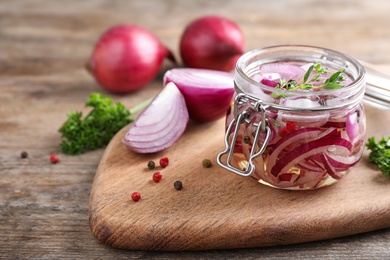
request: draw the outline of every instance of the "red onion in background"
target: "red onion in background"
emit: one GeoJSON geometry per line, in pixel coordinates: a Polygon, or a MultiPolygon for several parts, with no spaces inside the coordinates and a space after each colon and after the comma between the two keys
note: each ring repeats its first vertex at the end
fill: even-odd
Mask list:
{"type": "Polygon", "coordinates": [[[225,18],[216,16],[206,16],[189,23],[181,37],[180,46],[180,54],[184,63],[188,67],[209,69],[227,71],[231,71],[234,67],[237,60],[242,54],[244,50],[244,36],[237,24],[225,18]]]}
{"type": "Polygon", "coordinates": [[[165,47],[154,34],[139,26],[133,25],[119,25],[111,28],[104,33],[98,41],[87,66],[92,74],[101,86],[112,92],[119,93],[127,93],[138,90],[145,86],[155,78],[161,66],[163,61],[166,57],[172,61],[176,62],[172,52],[165,47]]]}

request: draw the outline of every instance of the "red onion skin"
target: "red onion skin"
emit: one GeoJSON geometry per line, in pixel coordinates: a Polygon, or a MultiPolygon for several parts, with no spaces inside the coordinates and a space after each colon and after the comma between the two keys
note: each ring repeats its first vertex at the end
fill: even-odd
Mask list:
{"type": "Polygon", "coordinates": [[[237,60],[244,52],[244,37],[239,27],[233,22],[224,18],[216,16],[206,16],[194,21],[187,26],[181,38],[180,45],[180,54],[184,63],[188,67],[209,69],[227,71],[231,71],[234,67],[237,60]]]}
{"type": "Polygon", "coordinates": [[[186,103],[188,110],[191,119],[200,122],[211,122],[216,120],[226,115],[226,113],[230,105],[231,99],[233,95],[234,90],[224,89],[218,89],[213,91],[218,92],[219,96],[218,100],[214,99],[215,94],[209,93],[213,90],[209,89],[196,88],[196,95],[195,97],[193,91],[187,88],[183,88],[179,84],[178,87],[182,93],[185,98],[186,103]]]}
{"type": "Polygon", "coordinates": [[[166,57],[175,63],[175,59],[171,51],[161,44],[159,40],[155,35],[143,28],[135,25],[119,25],[111,28],[104,33],[98,41],[87,66],[92,74],[101,86],[114,93],[129,93],[141,89],[155,78],[160,68],[165,57],[166,57]]]}
{"type": "Polygon", "coordinates": [[[215,72],[215,77],[222,77],[221,74],[225,77],[225,75],[231,75],[224,72],[216,71],[205,71],[201,69],[178,68],[167,71],[164,77],[164,85],[170,82],[174,82],[184,96],[190,118],[198,122],[211,122],[216,120],[225,116],[230,106],[234,92],[233,79],[233,75],[231,78],[231,84],[221,87],[221,83],[214,83],[210,80],[209,86],[216,84],[215,88],[202,85],[198,82],[184,82],[184,80],[177,80],[179,71],[191,71],[196,78],[197,73],[208,73],[211,77],[215,72]]]}

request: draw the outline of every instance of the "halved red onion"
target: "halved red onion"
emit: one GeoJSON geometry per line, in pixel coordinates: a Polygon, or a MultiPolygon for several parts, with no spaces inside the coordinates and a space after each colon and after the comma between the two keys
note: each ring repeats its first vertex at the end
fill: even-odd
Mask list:
{"type": "Polygon", "coordinates": [[[187,106],[190,118],[200,122],[206,122],[213,121],[222,117],[225,116],[231,102],[234,92],[234,87],[233,74],[226,72],[212,70],[183,68],[175,68],[166,72],[164,76],[164,85],[170,82],[174,82],[184,96],[187,106]]]}
{"type": "Polygon", "coordinates": [[[152,153],[161,151],[169,147],[175,143],[184,132],[188,121],[188,113],[184,97],[174,83],[168,83],[163,89],[152,101],[150,105],[139,115],[126,134],[122,139],[122,143],[131,150],[138,153],[152,153]]]}

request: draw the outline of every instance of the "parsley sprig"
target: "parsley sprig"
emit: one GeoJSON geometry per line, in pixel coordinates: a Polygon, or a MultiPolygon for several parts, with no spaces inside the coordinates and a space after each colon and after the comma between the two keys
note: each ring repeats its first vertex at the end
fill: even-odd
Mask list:
{"type": "Polygon", "coordinates": [[[110,98],[98,93],[92,93],[85,104],[88,107],[92,107],[91,112],[83,118],[82,112],[71,112],[67,115],[68,119],[58,130],[62,134],[62,139],[60,145],[61,151],[66,154],[77,155],[89,150],[94,150],[106,146],[115,134],[122,128],[133,121],[133,120],[130,116],[147,105],[150,101],[149,99],[133,109],[129,110],[120,102],[116,103],[110,98]]]}
{"type": "Polygon", "coordinates": [[[390,178],[390,137],[386,138],[382,137],[382,139],[377,142],[374,137],[370,137],[369,139],[368,137],[368,142],[366,143],[366,147],[371,150],[370,154],[369,155],[369,160],[377,165],[384,175],[390,178]]]}
{"type": "Polygon", "coordinates": [[[340,83],[346,79],[344,73],[345,69],[341,69],[332,74],[329,78],[323,77],[328,74],[330,71],[322,67],[320,63],[315,63],[308,68],[302,79],[297,81],[293,80],[280,79],[280,81],[276,88],[288,90],[293,91],[302,90],[323,89],[327,89],[329,90],[342,88],[344,86],[340,83]],[[313,85],[313,83],[317,83],[323,81],[324,83],[317,85],[313,85]]]}

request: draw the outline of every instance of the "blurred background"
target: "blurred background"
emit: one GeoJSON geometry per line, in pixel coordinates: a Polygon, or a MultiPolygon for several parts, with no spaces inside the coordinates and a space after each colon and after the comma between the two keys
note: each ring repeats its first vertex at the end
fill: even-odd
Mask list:
{"type": "Polygon", "coordinates": [[[173,52],[177,55],[180,36],[186,24],[201,16],[211,14],[221,15],[234,21],[241,27],[246,39],[245,50],[250,50],[256,48],[281,44],[305,44],[331,48],[372,63],[381,64],[390,63],[390,0],[373,0],[369,1],[359,0],[280,0],[276,1],[258,0],[191,0],[144,0],[140,1],[130,0],[45,1],[39,0],[24,1],[20,0],[0,0],[0,76],[23,73],[53,72],[78,66],[83,66],[100,34],[111,26],[124,23],[141,25],[155,33],[173,52]]]}

